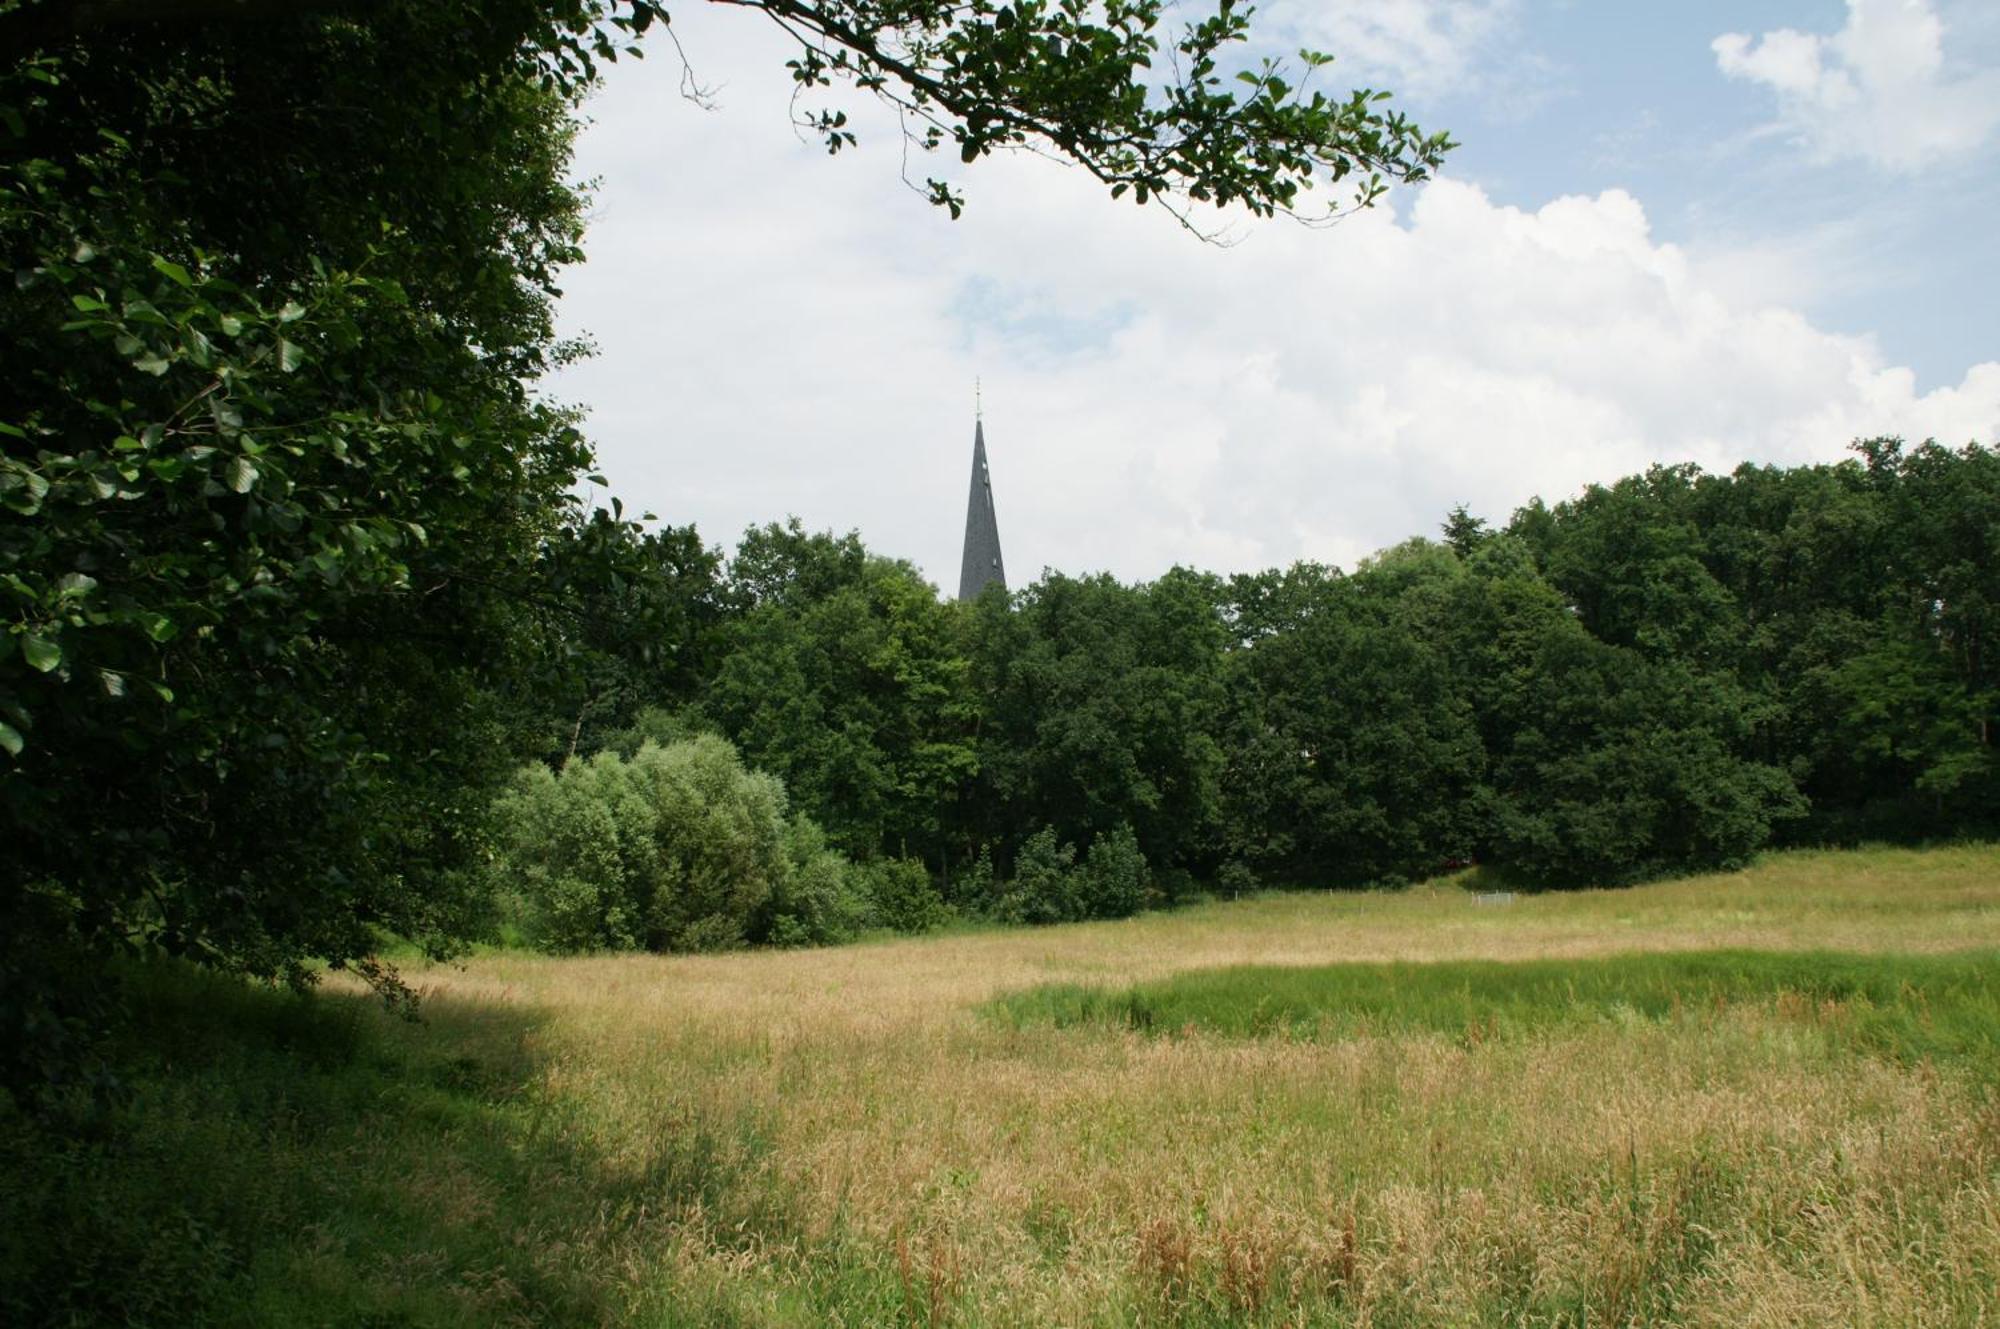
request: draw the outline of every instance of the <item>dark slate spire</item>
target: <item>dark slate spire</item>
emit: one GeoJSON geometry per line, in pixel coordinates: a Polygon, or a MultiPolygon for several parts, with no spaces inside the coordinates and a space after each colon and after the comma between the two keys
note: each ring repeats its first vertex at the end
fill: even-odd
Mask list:
{"type": "Polygon", "coordinates": [[[1004,571],[983,434],[983,420],[975,424],[975,442],[959,594],[959,600],[974,600],[988,584],[997,583],[1005,590],[1004,571]]]}

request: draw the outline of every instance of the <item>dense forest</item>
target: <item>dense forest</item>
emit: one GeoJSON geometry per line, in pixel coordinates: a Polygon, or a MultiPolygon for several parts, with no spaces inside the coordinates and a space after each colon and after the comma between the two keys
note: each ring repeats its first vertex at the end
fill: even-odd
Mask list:
{"type": "Polygon", "coordinates": [[[834,939],[871,924],[921,928],[951,911],[1027,923],[1114,916],[1203,891],[1396,884],[1469,862],[1529,886],[1612,885],[1741,862],[1767,844],[1926,839],[1993,831],[2000,790],[1991,731],[2000,682],[1987,651],[2000,587],[2000,453],[1875,440],[1843,464],[1707,475],[1690,466],[1657,468],[1554,505],[1531,504],[1498,529],[1460,508],[1433,539],[1413,538],[1348,572],[1314,563],[1230,578],[1180,568],[1144,585],[1051,572],[1011,596],[993,587],[975,603],[944,602],[910,565],[869,553],[857,535],[808,534],[796,522],[749,531],[729,560],[683,528],[649,536],[653,570],[626,587],[647,622],[673,625],[646,660],[577,638],[581,681],[543,725],[552,749],[498,805],[499,897],[532,938],[561,947],[834,939]],[[729,826],[700,829],[657,790],[728,789],[741,803],[729,826]],[[830,848],[853,867],[791,889],[830,848]]]}

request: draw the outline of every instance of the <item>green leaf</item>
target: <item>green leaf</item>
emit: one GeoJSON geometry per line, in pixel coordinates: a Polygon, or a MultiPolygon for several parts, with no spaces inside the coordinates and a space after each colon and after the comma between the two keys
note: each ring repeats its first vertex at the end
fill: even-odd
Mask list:
{"type": "Polygon", "coordinates": [[[240,494],[247,493],[254,485],[260,474],[259,470],[247,457],[239,456],[231,461],[226,473],[226,483],[233,492],[240,494]]]}
{"type": "Polygon", "coordinates": [[[134,368],[146,373],[156,376],[164,375],[171,366],[171,362],[156,353],[132,361],[134,368]]]}
{"type": "Polygon", "coordinates": [[[100,683],[107,696],[114,697],[124,697],[126,690],[125,675],[113,670],[100,668],[98,672],[100,683]]]}
{"type": "Polygon", "coordinates": [[[242,319],[232,314],[225,314],[220,316],[218,323],[219,328],[225,335],[233,337],[241,334],[244,326],[242,319]]]}
{"type": "Polygon", "coordinates": [[[56,583],[58,593],[63,596],[85,596],[98,585],[96,579],[85,574],[73,572],[64,575],[56,583]]]}
{"type": "Polygon", "coordinates": [[[148,637],[156,643],[164,643],[178,635],[179,627],[175,622],[163,614],[151,613],[142,616],[140,622],[148,637]]]}
{"type": "Polygon", "coordinates": [[[45,673],[52,671],[61,663],[63,656],[60,646],[37,634],[30,633],[22,636],[20,642],[23,655],[28,664],[37,671],[45,673]]]}
{"type": "Polygon", "coordinates": [[[154,269],[185,289],[192,289],[194,285],[193,279],[186,268],[161,256],[156,255],[151,262],[154,269]]]}
{"type": "Polygon", "coordinates": [[[305,354],[302,348],[287,339],[280,338],[276,344],[278,363],[281,371],[288,374],[293,372],[304,362],[305,354]]]}
{"type": "Polygon", "coordinates": [[[90,313],[106,311],[109,307],[104,301],[82,294],[78,294],[71,297],[71,304],[80,312],[90,313]]]}
{"type": "Polygon", "coordinates": [[[303,306],[294,301],[289,301],[276,313],[279,323],[291,323],[303,317],[306,312],[303,306]]]}
{"type": "Polygon", "coordinates": [[[9,755],[17,757],[21,754],[25,746],[23,736],[15,728],[4,722],[0,722],[0,748],[4,748],[9,755]]]}

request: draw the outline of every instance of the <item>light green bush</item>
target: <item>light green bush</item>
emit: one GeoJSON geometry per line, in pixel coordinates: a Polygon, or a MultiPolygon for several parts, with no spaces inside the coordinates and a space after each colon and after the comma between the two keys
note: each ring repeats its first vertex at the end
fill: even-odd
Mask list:
{"type": "Polygon", "coordinates": [[[777,779],[746,769],[728,741],[709,734],[663,746],[646,742],[628,759],[607,751],[553,773],[542,767],[525,768],[496,805],[499,848],[495,865],[501,897],[513,901],[517,926],[531,944],[558,952],[642,946],[657,950],[711,950],[763,939],[772,922],[770,907],[795,870],[788,852],[785,792],[777,779]]]}
{"type": "Polygon", "coordinates": [[[770,921],[764,939],[773,945],[796,946],[827,944],[849,939],[878,923],[878,916],[857,868],[829,846],[822,828],[802,814],[794,816],[786,825],[786,848],[790,871],[779,881],[769,909],[770,921]]]}

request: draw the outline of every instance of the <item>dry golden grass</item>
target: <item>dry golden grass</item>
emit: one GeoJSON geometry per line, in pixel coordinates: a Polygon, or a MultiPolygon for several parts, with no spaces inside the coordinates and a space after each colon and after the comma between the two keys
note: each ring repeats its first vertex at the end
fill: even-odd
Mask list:
{"type": "Polygon", "coordinates": [[[1279,896],[1100,925],[946,936],[796,953],[564,959],[500,953],[411,975],[437,1009],[528,1031],[546,1109],[619,1174],[660,1180],[659,1211],[561,1239],[617,1241],[606,1257],[637,1323],[1160,1323],[1878,1325],[1977,1324],[2000,1317],[2000,1113],[1979,1067],[1897,1067],[1820,1038],[1812,1010],[1739,1007],[1699,1021],[1605,1021],[1512,1040],[1406,1034],[1321,1043],[1006,1027],[976,1009],[995,994],[1051,981],[1113,983],[1226,964],[1585,956],[1645,949],[1747,948],[1911,952],[2000,945],[2000,849],[1782,854],[1740,874],[1483,906],[1450,884],[1392,894],[1279,896]]]}

